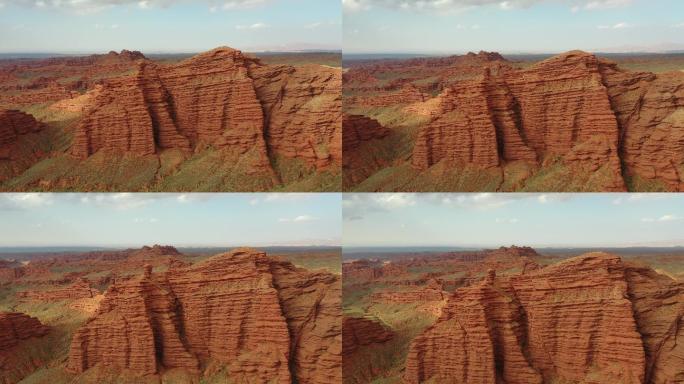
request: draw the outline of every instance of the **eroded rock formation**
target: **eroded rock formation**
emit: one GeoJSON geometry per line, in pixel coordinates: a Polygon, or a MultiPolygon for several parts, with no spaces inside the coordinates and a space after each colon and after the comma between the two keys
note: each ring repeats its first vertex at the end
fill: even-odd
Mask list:
{"type": "Polygon", "coordinates": [[[470,164],[486,168],[498,167],[509,162],[520,161],[543,164],[562,159],[563,164],[577,173],[588,175],[600,173],[600,178],[594,179],[595,188],[605,191],[626,190],[625,177],[637,177],[658,181],[675,190],[684,188],[684,179],[681,175],[684,164],[684,74],[678,73],[659,75],[621,71],[615,64],[580,51],[572,51],[538,63],[527,69],[517,70],[499,60],[483,65],[479,76],[451,84],[434,99],[407,107],[407,111],[431,116],[431,121],[422,128],[417,136],[411,164],[421,171],[441,162],[455,165],[470,164]]]}
{"type": "Polygon", "coordinates": [[[43,124],[35,120],[35,119],[32,115],[16,110],[0,110],[0,160],[3,160],[11,158],[12,143],[15,143],[20,136],[25,134],[38,132],[43,128],[43,124]]]}
{"type": "Polygon", "coordinates": [[[381,324],[375,319],[370,318],[350,317],[345,316],[343,322],[343,356],[350,357],[359,347],[379,343],[383,343],[389,341],[394,337],[394,333],[381,324]]]}
{"type": "Polygon", "coordinates": [[[22,341],[34,337],[41,337],[45,335],[49,332],[49,327],[45,326],[37,319],[21,313],[11,312],[2,312],[0,315],[0,351],[9,351],[9,349],[17,345],[22,341]]]}
{"type": "Polygon", "coordinates": [[[342,147],[344,154],[342,165],[345,185],[353,185],[361,181],[386,164],[383,160],[366,153],[361,147],[362,144],[374,140],[384,138],[390,134],[390,130],[384,127],[376,120],[364,116],[345,114],[342,121],[343,131],[343,138],[342,147]]]}
{"type": "Polygon", "coordinates": [[[50,328],[44,325],[37,319],[22,313],[12,312],[0,312],[0,383],[5,384],[13,384],[18,382],[28,373],[36,369],[40,362],[38,361],[26,361],[26,352],[20,349],[22,344],[34,338],[39,338],[44,336],[49,333],[50,328]]]}
{"type": "Polygon", "coordinates": [[[69,300],[73,299],[92,298],[100,294],[100,293],[97,289],[93,288],[88,280],[79,278],[72,285],[58,286],[51,286],[47,289],[41,290],[31,290],[18,292],[16,297],[25,298],[37,301],[69,300]]]}
{"type": "Polygon", "coordinates": [[[684,311],[682,285],[647,268],[634,266],[621,261],[619,257],[602,253],[590,253],[524,274],[498,277],[492,269],[481,283],[456,290],[437,322],[412,342],[406,364],[405,380],[408,384],[432,380],[457,383],[546,383],[560,381],[572,383],[653,383],[662,384],[676,382],[684,375],[684,346],[675,342],[676,336],[684,333],[684,325],[681,321],[684,311]]]}
{"type": "Polygon", "coordinates": [[[194,372],[209,361],[224,367],[231,380],[250,382],[272,382],[327,383],[341,380],[341,336],[340,279],[329,273],[312,273],[295,267],[288,262],[270,258],[263,253],[249,249],[238,249],[191,266],[172,267],[165,272],[155,273],[151,265],[146,267],[141,277],[117,282],[108,289],[95,314],[73,337],[68,362],[68,370],[81,374],[96,365],[129,369],[140,375],[156,374],[168,369],[179,368],[194,372]]]}
{"type": "Polygon", "coordinates": [[[270,155],[301,159],[308,164],[321,168],[341,160],[341,73],[339,69],[320,66],[269,66],[236,50],[223,47],[204,53],[170,66],[161,66],[148,61],[139,61],[136,75],[107,80],[92,101],[76,133],[71,152],[76,156],[85,158],[101,150],[107,150],[144,155],[153,154],[162,149],[175,148],[183,150],[202,149],[209,144],[217,149],[228,148],[241,155],[249,153],[250,167],[253,172],[270,172],[270,155]]]}

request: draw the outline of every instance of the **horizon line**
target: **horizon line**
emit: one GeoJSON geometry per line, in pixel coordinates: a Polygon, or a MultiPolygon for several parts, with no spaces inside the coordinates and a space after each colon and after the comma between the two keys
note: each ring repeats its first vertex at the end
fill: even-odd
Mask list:
{"type": "Polygon", "coordinates": [[[204,245],[198,244],[182,244],[178,245],[170,244],[158,244],[152,243],[139,245],[133,244],[107,245],[91,245],[87,244],[83,245],[0,245],[0,251],[10,248],[22,249],[35,248],[87,248],[110,249],[120,249],[141,248],[146,246],[151,247],[155,245],[166,246],[171,246],[177,248],[223,248],[246,247],[316,247],[342,247],[342,245],[336,244],[325,244],[321,243],[303,244],[247,244],[229,244],[225,245],[211,244],[204,245]]]}
{"type": "MultiPolygon", "coordinates": [[[[555,51],[516,51],[494,50],[480,50],[481,52],[498,53],[502,55],[556,55],[577,50],[597,54],[610,54],[614,55],[627,54],[684,54],[684,48],[680,49],[652,51],[643,50],[620,51],[585,49],[576,48],[572,49],[555,51]]],[[[442,51],[357,51],[347,52],[342,49],[342,55],[416,55],[436,56],[453,55],[465,55],[469,53],[478,53],[472,50],[460,51],[450,51],[446,50],[442,51]]]]}
{"type": "Polygon", "coordinates": [[[347,249],[360,248],[367,248],[371,249],[376,248],[464,248],[471,249],[475,248],[479,249],[484,248],[499,248],[503,247],[507,248],[515,246],[519,247],[544,248],[565,248],[569,249],[588,248],[614,248],[618,249],[639,248],[684,248],[684,243],[676,245],[514,245],[516,244],[510,245],[395,245],[343,245],[342,247],[347,249]]]}

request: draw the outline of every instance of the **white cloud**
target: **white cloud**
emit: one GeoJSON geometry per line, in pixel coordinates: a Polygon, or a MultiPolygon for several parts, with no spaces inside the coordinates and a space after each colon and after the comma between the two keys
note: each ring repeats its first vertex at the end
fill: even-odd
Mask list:
{"type": "Polygon", "coordinates": [[[543,195],[528,193],[507,194],[503,193],[426,193],[422,194],[406,193],[375,193],[371,194],[344,194],[342,203],[344,219],[348,221],[353,220],[361,220],[369,213],[385,212],[403,209],[422,203],[441,205],[445,207],[482,210],[492,210],[502,208],[516,202],[526,200],[543,204],[547,204],[552,202],[569,200],[574,197],[570,194],[549,194],[543,195]]]}
{"type": "Polygon", "coordinates": [[[589,10],[609,9],[622,7],[627,6],[632,4],[633,0],[596,0],[590,1],[585,3],[580,9],[589,10]]]}
{"type": "Polygon", "coordinates": [[[315,29],[323,25],[323,23],[321,22],[316,22],[304,26],[304,28],[309,29],[315,29]]]}
{"type": "Polygon", "coordinates": [[[613,204],[618,205],[629,203],[636,203],[646,201],[660,200],[665,199],[676,198],[677,194],[667,193],[626,193],[621,195],[612,201],[613,204]]]}
{"type": "Polygon", "coordinates": [[[156,218],[136,218],[132,221],[135,223],[144,223],[153,224],[158,222],[160,221],[156,218]]]}
{"type": "Polygon", "coordinates": [[[247,8],[251,8],[265,4],[269,0],[234,0],[230,1],[227,1],[222,4],[221,8],[224,10],[243,9],[247,8]]]}
{"type": "Polygon", "coordinates": [[[120,210],[125,210],[139,208],[147,205],[160,198],[167,197],[161,193],[158,197],[157,194],[122,193],[89,193],[81,195],[80,202],[84,204],[89,204],[112,208],[120,210]]]}
{"type": "Polygon", "coordinates": [[[310,215],[300,215],[293,218],[281,218],[277,221],[282,222],[293,222],[297,223],[315,221],[317,220],[317,218],[310,215]]]}
{"type": "Polygon", "coordinates": [[[265,24],[260,22],[249,25],[237,25],[235,28],[239,30],[248,30],[246,29],[254,30],[266,28],[268,26],[265,24]]]}
{"type": "Polygon", "coordinates": [[[572,195],[563,193],[554,193],[550,194],[543,194],[537,195],[537,201],[542,204],[543,204],[566,201],[572,199],[573,197],[572,195]]]}
{"type": "Polygon", "coordinates": [[[620,22],[613,25],[600,25],[596,28],[601,29],[622,29],[630,27],[630,25],[624,22],[620,22]]]}
{"type": "Polygon", "coordinates": [[[54,200],[53,194],[49,193],[2,193],[0,196],[0,210],[18,210],[37,208],[52,204],[54,200]]]}
{"type": "Polygon", "coordinates": [[[519,222],[520,221],[516,218],[496,218],[495,221],[497,223],[510,224],[514,224],[519,222]]]}
{"type": "Polygon", "coordinates": [[[363,4],[370,1],[364,0],[342,0],[342,2],[343,10],[347,12],[354,12],[368,9],[370,5],[367,5],[363,4]]]}
{"type": "Polygon", "coordinates": [[[672,214],[666,214],[657,218],[642,218],[643,223],[644,222],[666,222],[680,220],[681,218],[672,214]]]}
{"type": "Polygon", "coordinates": [[[220,196],[215,194],[209,193],[182,193],[176,195],[176,201],[180,203],[187,203],[200,202],[207,201],[220,196]]]}
{"type": "Polygon", "coordinates": [[[99,24],[94,24],[94,28],[99,30],[110,29],[114,30],[119,28],[119,24],[106,25],[97,23],[99,24]]]}
{"type": "Polygon", "coordinates": [[[342,0],[343,8],[345,12],[357,12],[371,9],[377,7],[401,10],[416,11],[434,11],[438,12],[461,11],[466,11],[473,8],[488,6],[496,7],[501,10],[507,11],[515,9],[526,8],[541,4],[552,4],[556,3],[567,4],[573,12],[607,9],[622,7],[632,4],[634,0],[504,0],[506,1],[498,0],[342,0]]]}
{"type": "Polygon", "coordinates": [[[259,193],[257,197],[250,199],[248,203],[251,205],[258,205],[262,203],[275,203],[282,202],[301,201],[306,200],[312,198],[315,194],[307,193],[259,193]]]}
{"type": "MultiPolygon", "coordinates": [[[[90,14],[102,11],[113,7],[124,6],[129,6],[141,9],[159,8],[168,7],[177,4],[188,4],[197,3],[199,0],[3,0],[3,4],[8,4],[41,9],[53,9],[62,10],[79,14],[90,14]]],[[[218,9],[231,10],[252,8],[266,4],[272,0],[232,0],[228,1],[214,0],[200,0],[199,2],[207,4],[211,9],[218,10],[218,9]]]]}

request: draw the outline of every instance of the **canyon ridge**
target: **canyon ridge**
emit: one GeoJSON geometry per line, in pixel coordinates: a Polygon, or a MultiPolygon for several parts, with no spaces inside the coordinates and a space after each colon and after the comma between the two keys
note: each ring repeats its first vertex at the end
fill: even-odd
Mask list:
{"type": "Polygon", "coordinates": [[[156,245],[137,249],[41,255],[21,255],[22,260],[0,260],[0,383],[13,384],[23,381],[59,383],[148,383],[171,382],[196,383],[333,383],[342,381],[342,334],[340,256],[339,249],[292,249],[268,254],[262,250],[239,248],[213,255],[207,252],[183,253],[173,247],[156,245]]]}
{"type": "Polygon", "coordinates": [[[351,384],[379,382],[424,383],[610,383],[665,384],[681,382],[684,377],[684,346],[677,340],[684,335],[684,287],[681,249],[655,254],[626,253],[621,256],[604,252],[541,254],[531,248],[514,246],[480,251],[402,253],[398,251],[359,254],[347,257],[343,267],[343,382],[351,384]]]}
{"type": "MultiPolygon", "coordinates": [[[[400,60],[349,60],[343,76],[344,138],[343,182],[345,190],[365,191],[684,191],[684,71],[659,70],[658,64],[662,57],[644,58],[640,68],[650,68],[659,73],[621,68],[622,64],[582,51],[571,51],[541,60],[531,59],[511,61],[496,53],[483,52],[457,56],[400,60]]],[[[615,57],[629,65],[630,57],[615,57]]]]}
{"type": "Polygon", "coordinates": [[[221,47],[189,57],[164,56],[149,58],[139,52],[126,51],[80,57],[60,57],[41,59],[0,59],[0,191],[232,191],[340,191],[342,151],[341,74],[338,54],[301,53],[266,55],[261,58],[227,47],[221,47]]]}

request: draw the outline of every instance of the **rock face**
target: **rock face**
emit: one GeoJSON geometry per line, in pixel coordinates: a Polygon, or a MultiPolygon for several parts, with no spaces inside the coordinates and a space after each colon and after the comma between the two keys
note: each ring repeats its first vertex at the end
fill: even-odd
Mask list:
{"type": "Polygon", "coordinates": [[[0,352],[8,351],[22,341],[34,337],[41,337],[45,335],[49,332],[49,327],[45,326],[37,319],[21,313],[9,312],[2,312],[0,315],[0,352]]]}
{"type": "Polygon", "coordinates": [[[22,135],[39,131],[43,128],[43,124],[35,120],[33,116],[17,110],[0,110],[0,160],[8,159],[11,158],[11,145],[22,135]]]}
{"type": "Polygon", "coordinates": [[[104,78],[115,77],[127,73],[135,67],[137,61],[146,59],[140,52],[124,50],[120,53],[112,52],[102,54],[79,57],[67,57],[27,60],[23,59],[11,60],[4,60],[0,70],[0,106],[9,106],[14,107],[42,103],[50,103],[79,96],[81,92],[93,87],[104,78]]]}
{"type": "Polygon", "coordinates": [[[359,115],[353,115],[345,114],[342,121],[343,131],[343,139],[342,146],[344,154],[342,165],[344,180],[344,184],[353,185],[361,181],[369,176],[379,168],[384,166],[384,161],[367,155],[359,148],[363,143],[378,139],[382,139],[390,134],[389,130],[381,125],[377,120],[359,115]]]}
{"type": "Polygon", "coordinates": [[[543,164],[557,158],[562,159],[564,165],[581,174],[601,173],[598,188],[604,191],[626,190],[624,176],[634,176],[658,181],[675,190],[684,187],[681,175],[684,164],[684,75],[677,73],[658,75],[620,71],[616,65],[580,51],[572,51],[541,62],[527,69],[517,70],[499,61],[484,65],[479,76],[449,85],[439,96],[424,103],[418,103],[406,109],[431,116],[431,121],[421,129],[415,143],[411,165],[422,171],[440,162],[453,165],[470,164],[486,168],[498,167],[508,162],[520,161],[543,164]]]}
{"type": "Polygon", "coordinates": [[[288,262],[271,259],[263,253],[248,249],[238,249],[192,266],[171,268],[164,273],[153,273],[152,266],[146,267],[142,277],[115,283],[109,288],[96,313],[73,337],[67,368],[79,374],[96,365],[125,368],[142,375],[157,374],[166,369],[179,368],[194,372],[211,360],[226,368],[227,376],[239,382],[276,382],[325,383],[341,379],[341,334],[340,283],[338,277],[325,273],[311,273],[294,267],[288,262]]]}
{"type": "Polygon", "coordinates": [[[92,288],[89,281],[84,279],[77,279],[74,283],[68,286],[59,286],[44,290],[23,291],[17,293],[17,297],[22,298],[26,298],[39,301],[68,300],[86,298],[93,298],[101,293],[96,289],[92,288]]]}
{"type": "Polygon", "coordinates": [[[33,338],[39,338],[44,336],[49,333],[50,328],[44,325],[37,319],[22,313],[10,312],[0,312],[0,383],[5,384],[13,384],[19,382],[27,374],[35,370],[42,363],[39,361],[25,361],[24,354],[20,349],[22,343],[33,338]]]}
{"type": "Polygon", "coordinates": [[[443,290],[441,284],[435,280],[431,280],[424,286],[403,290],[391,289],[393,290],[374,292],[371,296],[371,302],[376,303],[410,304],[415,303],[424,303],[432,301],[440,301],[444,300],[448,297],[448,293],[443,290]]]}
{"type": "Polygon", "coordinates": [[[174,148],[188,151],[210,145],[217,149],[228,148],[242,155],[249,153],[252,172],[270,171],[269,155],[280,155],[291,158],[299,158],[320,168],[341,160],[341,74],[339,70],[318,66],[296,68],[288,66],[268,66],[231,48],[218,48],[170,66],[162,66],[146,61],[139,61],[136,75],[107,80],[92,101],[76,132],[71,151],[76,156],[85,158],[101,150],[124,152],[140,155],[151,155],[162,149],[174,148]]]}
{"type": "Polygon", "coordinates": [[[391,340],[394,336],[393,332],[387,329],[374,319],[368,318],[344,317],[343,324],[343,356],[350,356],[361,346],[365,346],[377,343],[383,343],[391,340]]]}
{"type": "Polygon", "coordinates": [[[342,101],[341,96],[342,78],[340,70],[330,67],[309,65],[298,67],[280,65],[274,66],[261,65],[254,61],[250,63],[249,72],[254,81],[257,96],[261,104],[266,122],[265,137],[270,153],[291,158],[298,158],[319,168],[325,168],[331,166],[339,166],[342,160],[342,101]]]}
{"type": "Polygon", "coordinates": [[[524,274],[501,278],[492,269],[481,283],[457,290],[444,308],[438,321],[412,342],[406,364],[405,379],[406,383],[420,383],[431,379],[439,382],[498,383],[545,383],[559,381],[573,383],[676,383],[684,374],[682,347],[673,342],[676,335],[684,332],[681,285],[646,268],[634,267],[622,262],[619,257],[601,253],[590,253],[524,274]]]}
{"type": "Polygon", "coordinates": [[[385,137],[389,134],[389,130],[381,125],[377,120],[359,115],[351,115],[345,114],[343,118],[343,151],[347,152],[355,150],[362,142],[369,141],[375,139],[381,139],[385,137]]]}
{"type": "Polygon", "coordinates": [[[620,147],[622,160],[628,176],[638,176],[646,179],[659,180],[674,189],[684,190],[684,86],[684,73],[676,72],[656,75],[649,73],[639,73],[622,71],[613,63],[605,62],[600,67],[604,82],[608,88],[611,103],[620,127],[620,147]]]}

